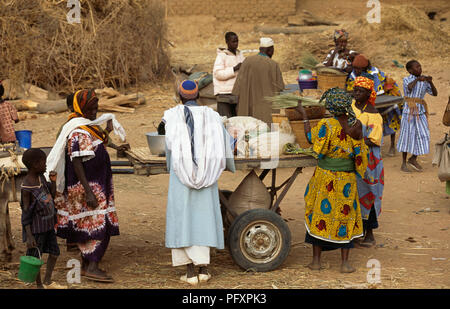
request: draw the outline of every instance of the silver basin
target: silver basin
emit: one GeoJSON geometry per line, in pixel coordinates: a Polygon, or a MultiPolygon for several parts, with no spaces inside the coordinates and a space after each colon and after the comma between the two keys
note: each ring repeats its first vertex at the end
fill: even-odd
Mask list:
{"type": "Polygon", "coordinates": [[[150,151],[152,155],[165,156],[165,136],[163,135],[158,135],[158,132],[149,132],[151,133],[146,133],[147,140],[150,151]]]}

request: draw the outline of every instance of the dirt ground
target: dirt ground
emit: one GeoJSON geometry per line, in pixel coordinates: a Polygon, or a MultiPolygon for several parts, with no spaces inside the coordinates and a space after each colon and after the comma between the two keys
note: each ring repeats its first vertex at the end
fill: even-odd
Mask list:
{"type": "MultiPolygon", "coordinates": [[[[305,267],[312,259],[311,245],[304,243],[304,191],[314,169],[308,168],[299,176],[281,205],[283,217],[287,222],[292,234],[292,247],[289,257],[279,269],[268,273],[245,272],[235,264],[227,250],[219,250],[212,255],[210,270],[213,276],[211,281],[199,288],[237,289],[276,288],[284,289],[307,288],[378,288],[411,289],[450,288],[450,198],[445,193],[445,185],[438,180],[436,168],[431,164],[435,143],[449,130],[442,125],[442,116],[450,94],[449,55],[421,49],[417,55],[426,75],[432,75],[439,93],[437,97],[427,97],[430,109],[431,153],[418,159],[425,169],[422,173],[405,174],[400,172],[401,156],[383,157],[386,183],[383,198],[383,211],[379,219],[379,227],[375,232],[377,246],[369,249],[353,249],[349,258],[358,271],[351,274],[339,273],[340,251],[325,252],[322,259],[327,268],[316,273],[305,267]],[[372,259],[379,260],[381,267],[381,283],[374,286],[367,283],[368,263],[372,259]]],[[[121,235],[112,239],[102,265],[117,281],[113,284],[101,284],[83,280],[71,288],[188,288],[177,279],[184,273],[184,268],[172,268],[170,250],[164,247],[165,209],[169,175],[150,176],[114,175],[116,204],[119,218],[121,235]]],[[[228,29],[239,33],[241,49],[257,49],[260,34],[253,31],[254,24],[222,24],[207,15],[188,18],[175,17],[169,18],[169,38],[176,46],[170,50],[173,64],[198,65],[199,69],[211,71],[217,47],[224,45],[223,34],[228,29]]],[[[147,105],[138,108],[134,114],[115,114],[128,133],[128,141],[132,147],[146,147],[145,132],[155,131],[154,125],[159,123],[164,110],[174,105],[171,82],[158,85],[145,85],[138,89],[147,95],[147,105]]],[[[332,45],[331,32],[314,35],[300,36],[273,35],[276,45],[275,60],[282,64],[285,83],[294,83],[298,71],[285,64],[296,62],[291,58],[283,58],[298,41],[298,47],[324,47],[317,54],[322,57],[332,45]]],[[[305,9],[320,17],[344,23],[351,23],[363,18],[368,11],[363,0],[356,6],[354,1],[310,1],[303,1],[299,10],[305,9]]],[[[17,202],[9,205],[16,247],[12,263],[0,267],[0,288],[25,288],[17,279],[19,257],[24,254],[25,246],[21,241],[20,207],[17,202]]],[[[25,129],[33,130],[33,146],[52,146],[57,129],[65,120],[68,114],[53,114],[25,120],[16,125],[16,130],[25,129]]],[[[439,21],[450,16],[449,1],[390,1],[381,3],[414,4],[420,10],[439,12],[434,25],[450,35],[450,20],[439,21]]],[[[376,62],[385,64],[381,69],[400,81],[407,74],[405,69],[386,65],[395,59],[405,64],[409,55],[392,57],[389,45],[372,47],[386,52],[377,54],[376,62]]],[[[53,279],[60,283],[65,283],[67,260],[78,257],[77,253],[66,253],[64,240],[59,240],[61,253],[53,279]]],[[[219,182],[220,188],[234,190],[246,174],[243,170],[234,174],[225,172],[219,182]]],[[[357,45],[366,46],[369,36],[365,40],[350,40],[351,48],[359,50],[357,45]]],[[[289,169],[278,171],[280,185],[293,171],[289,169]]],[[[382,152],[387,153],[390,140],[386,140],[382,152]]],[[[361,50],[370,55],[374,50],[361,50]]],[[[110,152],[112,159],[116,159],[115,152],[110,152]]],[[[393,39],[402,40],[407,38],[399,36],[393,39]]]]}

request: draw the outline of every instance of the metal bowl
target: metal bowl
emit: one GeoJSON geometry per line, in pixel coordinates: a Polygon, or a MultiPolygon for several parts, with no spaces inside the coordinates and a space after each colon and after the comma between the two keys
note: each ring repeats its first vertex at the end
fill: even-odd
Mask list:
{"type": "Polygon", "coordinates": [[[158,132],[149,132],[151,133],[146,133],[147,140],[150,151],[152,155],[165,156],[165,136],[163,135],[158,135],[158,132]]]}

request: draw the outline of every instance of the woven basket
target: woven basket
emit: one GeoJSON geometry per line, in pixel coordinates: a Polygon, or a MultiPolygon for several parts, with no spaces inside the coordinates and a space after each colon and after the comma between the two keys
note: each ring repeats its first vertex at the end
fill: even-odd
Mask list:
{"type": "Polygon", "coordinates": [[[283,120],[289,121],[289,118],[288,120],[287,116],[279,114],[272,114],[272,122],[274,123],[281,124],[283,120]]]}
{"type": "Polygon", "coordinates": [[[317,72],[318,86],[318,88],[324,91],[329,89],[332,88],[337,87],[342,89],[346,89],[346,85],[347,75],[341,75],[324,72],[317,72]]]}
{"type": "MultiPolygon", "coordinates": [[[[304,129],[304,125],[303,121],[290,121],[290,124],[293,131],[293,133],[296,137],[296,141],[302,149],[303,148],[309,148],[312,146],[308,141],[306,138],[304,129]]],[[[310,123],[311,128],[315,127],[319,122],[319,121],[323,119],[314,119],[309,121],[310,123]]]]}
{"type": "MultiPolygon", "coordinates": [[[[304,107],[308,119],[316,119],[323,118],[326,112],[326,111],[325,107],[313,106],[309,106],[311,107],[304,107]]],[[[303,115],[296,110],[296,108],[289,108],[285,110],[286,115],[290,121],[301,120],[303,120],[303,115]]]]}

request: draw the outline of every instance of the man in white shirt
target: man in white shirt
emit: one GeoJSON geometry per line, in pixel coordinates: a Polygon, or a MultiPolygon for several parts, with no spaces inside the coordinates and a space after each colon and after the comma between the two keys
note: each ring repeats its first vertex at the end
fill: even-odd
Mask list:
{"type": "Polygon", "coordinates": [[[234,32],[226,32],[225,39],[227,45],[227,49],[223,48],[218,48],[217,53],[217,57],[214,66],[213,72],[214,94],[217,99],[217,111],[222,116],[232,117],[236,116],[236,112],[237,96],[233,96],[232,92],[235,81],[242,63],[245,59],[241,51],[238,50],[238,46],[239,42],[238,37],[234,32]]]}

